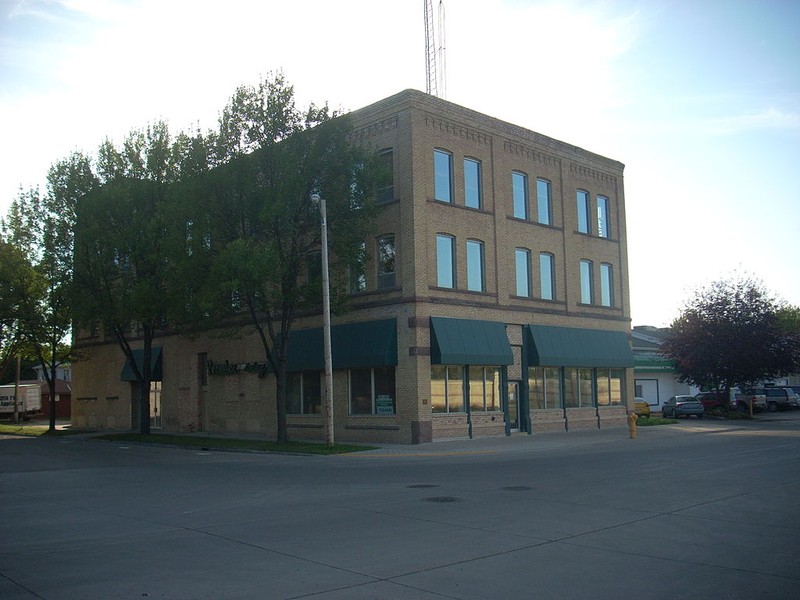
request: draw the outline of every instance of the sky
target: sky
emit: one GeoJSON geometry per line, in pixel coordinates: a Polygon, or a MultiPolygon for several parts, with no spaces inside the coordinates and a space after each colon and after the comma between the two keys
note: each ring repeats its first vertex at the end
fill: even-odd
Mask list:
{"type": "MultiPolygon", "coordinates": [[[[607,0],[603,1],[445,0],[446,99],[624,163],[632,325],[668,326],[694,292],[716,280],[743,275],[755,277],[780,300],[800,306],[800,37],[800,0],[607,0]]],[[[327,103],[334,109],[354,110],[408,88],[425,90],[424,0],[225,0],[0,0],[0,215],[21,190],[44,185],[48,167],[77,150],[93,155],[106,137],[119,144],[130,130],[165,119],[173,132],[212,129],[236,86],[253,84],[279,70],[294,87],[298,106],[327,103]]]]}

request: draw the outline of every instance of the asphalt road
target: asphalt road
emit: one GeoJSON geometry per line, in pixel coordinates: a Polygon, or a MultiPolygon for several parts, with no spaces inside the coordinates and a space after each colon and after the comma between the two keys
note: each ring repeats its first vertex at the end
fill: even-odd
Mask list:
{"type": "Polygon", "coordinates": [[[627,429],[549,434],[382,449],[371,453],[326,457],[211,452],[104,442],[82,438],[0,438],[0,598],[5,600],[56,599],[271,599],[312,598],[316,600],[405,599],[421,600],[534,598],[539,599],[797,599],[800,595],[800,410],[752,422],[684,421],[677,425],[639,429],[638,440],[628,439],[627,429]]]}

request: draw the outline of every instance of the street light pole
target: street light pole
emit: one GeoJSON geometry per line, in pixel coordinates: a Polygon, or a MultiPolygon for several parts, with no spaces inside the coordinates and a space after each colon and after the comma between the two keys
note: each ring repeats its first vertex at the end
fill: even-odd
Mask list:
{"type": "Polygon", "coordinates": [[[323,302],[323,335],[325,379],[325,424],[326,444],[330,447],[334,445],[333,385],[332,367],[330,308],[330,299],[328,253],[327,226],[326,204],[325,199],[318,194],[311,194],[311,201],[319,205],[321,218],[321,239],[323,302]]]}

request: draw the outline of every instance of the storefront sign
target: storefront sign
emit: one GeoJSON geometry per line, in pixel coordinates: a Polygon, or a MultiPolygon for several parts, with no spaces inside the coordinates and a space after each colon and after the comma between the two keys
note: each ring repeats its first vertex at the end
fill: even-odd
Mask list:
{"type": "Polygon", "coordinates": [[[223,363],[215,362],[209,359],[207,363],[208,374],[225,376],[232,375],[236,375],[243,372],[250,373],[255,373],[261,378],[265,377],[268,373],[268,367],[267,363],[258,362],[242,363],[231,363],[227,360],[223,363]]]}

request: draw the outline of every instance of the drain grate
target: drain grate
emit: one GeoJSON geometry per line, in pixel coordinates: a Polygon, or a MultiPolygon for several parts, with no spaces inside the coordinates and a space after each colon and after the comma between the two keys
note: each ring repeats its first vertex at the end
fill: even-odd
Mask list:
{"type": "Polygon", "coordinates": [[[507,491],[513,491],[517,492],[522,491],[528,491],[532,489],[531,487],[527,486],[507,486],[500,489],[507,491]]]}
{"type": "Polygon", "coordinates": [[[451,496],[437,496],[433,497],[430,497],[423,499],[428,502],[439,503],[450,503],[459,502],[460,500],[459,498],[451,496]]]}
{"type": "Polygon", "coordinates": [[[439,485],[433,484],[411,484],[413,485],[409,485],[406,487],[413,489],[420,489],[435,488],[439,487],[439,485]]]}

